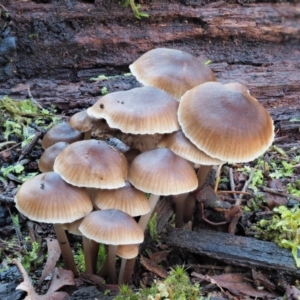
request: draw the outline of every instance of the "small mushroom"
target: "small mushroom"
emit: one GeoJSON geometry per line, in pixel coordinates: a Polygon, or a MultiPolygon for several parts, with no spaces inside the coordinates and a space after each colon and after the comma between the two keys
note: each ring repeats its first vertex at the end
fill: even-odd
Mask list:
{"type": "Polygon", "coordinates": [[[110,282],[115,283],[117,278],[116,277],[115,259],[118,245],[138,244],[142,243],[144,239],[144,235],[142,230],[131,216],[121,211],[114,209],[110,209],[108,210],[94,211],[85,217],[81,223],[79,230],[88,238],[100,243],[109,245],[107,260],[104,267],[107,272],[110,282]]]}
{"type": "Polygon", "coordinates": [[[58,142],[65,142],[70,144],[76,141],[82,140],[84,135],[80,132],[72,128],[69,124],[70,123],[63,122],[53,126],[52,128],[48,130],[46,134],[44,136],[42,141],[42,145],[43,149],[45,149],[58,142]]]}

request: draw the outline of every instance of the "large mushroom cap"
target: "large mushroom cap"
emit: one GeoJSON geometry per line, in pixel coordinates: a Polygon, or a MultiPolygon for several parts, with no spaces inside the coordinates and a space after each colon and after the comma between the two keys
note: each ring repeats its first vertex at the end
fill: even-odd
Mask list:
{"type": "Polygon", "coordinates": [[[92,211],[93,206],[88,194],[85,189],[72,186],[62,180],[60,176],[53,172],[48,172],[36,176],[23,183],[15,197],[16,206],[19,211],[30,219],[38,222],[53,223],[68,223],[79,219],[85,216],[92,211]]]}
{"type": "Polygon", "coordinates": [[[176,102],[174,98],[167,93],[154,87],[141,87],[125,91],[116,92],[108,94],[98,100],[92,107],[88,108],[87,113],[91,116],[98,119],[104,118],[110,127],[120,129],[123,133],[142,134],[169,133],[179,129],[177,117],[178,102],[176,102]]]}
{"type": "Polygon", "coordinates": [[[109,146],[108,144],[102,141],[92,140],[85,141],[81,141],[73,143],[63,150],[57,157],[54,164],[54,171],[58,173],[67,182],[76,186],[110,189],[125,186],[125,181],[127,178],[128,168],[128,164],[126,159],[122,153],[109,146]]]}
{"type": "Polygon", "coordinates": [[[188,90],[202,83],[209,81],[216,81],[215,76],[209,67],[190,54],[179,50],[163,48],[157,48],[149,51],[144,54],[128,67],[139,82],[146,86],[153,86],[166,91],[174,97],[178,99],[188,90]]]}
{"type": "Polygon", "coordinates": [[[96,190],[93,201],[96,206],[100,209],[104,210],[105,209],[115,209],[120,210],[127,213],[132,216],[138,216],[146,214],[150,211],[150,207],[149,202],[145,194],[134,187],[127,181],[125,187],[110,190],[102,189],[96,190]]]}
{"type": "Polygon", "coordinates": [[[132,217],[124,212],[114,209],[105,210],[97,211],[92,212],[83,219],[79,228],[83,235],[90,239],[97,241],[95,242],[102,243],[112,245],[117,245],[138,244],[143,242],[144,236],[143,231],[132,217]]]}
{"type": "Polygon", "coordinates": [[[207,165],[217,165],[225,163],[218,159],[211,157],[204,152],[199,149],[187,139],[181,130],[180,130],[173,133],[166,135],[159,141],[158,146],[159,147],[169,148],[171,150],[176,154],[181,157],[196,164],[207,165]]]}
{"type": "Polygon", "coordinates": [[[245,162],[253,160],[265,152],[272,143],[274,136],[274,129],[273,122],[267,110],[253,97],[231,87],[227,88],[220,83],[212,82],[207,82],[196,87],[186,93],[182,98],[179,106],[178,115],[179,122],[186,137],[201,150],[211,156],[224,161],[237,162],[245,162]]]}
{"type": "Polygon", "coordinates": [[[42,142],[42,147],[45,149],[58,142],[66,142],[70,144],[72,143],[83,139],[83,135],[81,132],[76,130],[69,125],[69,123],[63,122],[53,126],[52,128],[48,130],[46,134],[44,136],[42,142]]]}
{"type": "Polygon", "coordinates": [[[136,188],[148,193],[151,193],[157,195],[174,195],[189,192],[197,188],[198,182],[196,174],[194,170],[186,160],[178,156],[168,149],[163,148],[153,150],[144,152],[136,157],[131,164],[129,171],[129,180],[136,188]]]}

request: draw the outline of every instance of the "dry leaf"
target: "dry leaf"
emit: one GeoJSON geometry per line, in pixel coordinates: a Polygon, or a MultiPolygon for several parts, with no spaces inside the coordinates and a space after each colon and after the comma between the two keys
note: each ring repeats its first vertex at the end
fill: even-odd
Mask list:
{"type": "Polygon", "coordinates": [[[61,254],[61,249],[60,249],[58,241],[55,239],[50,238],[46,238],[48,251],[48,255],[45,267],[44,268],[42,275],[38,282],[40,285],[44,280],[53,270],[61,254]]]}
{"type": "Polygon", "coordinates": [[[28,292],[25,300],[63,300],[68,299],[69,295],[65,292],[55,292],[60,288],[65,285],[75,285],[73,274],[71,271],[60,269],[55,268],[54,273],[50,287],[48,291],[45,295],[38,295],[35,291],[33,287],[26,271],[22,265],[18,260],[14,259],[13,263],[17,265],[23,277],[24,281],[15,288],[28,292]]]}
{"type": "Polygon", "coordinates": [[[274,298],[278,296],[277,294],[263,290],[261,291],[256,290],[247,280],[245,274],[235,273],[237,274],[226,274],[214,276],[209,277],[214,280],[217,284],[217,285],[227,289],[232,293],[239,296],[247,296],[263,298],[274,298]]]}
{"type": "Polygon", "coordinates": [[[300,290],[298,289],[294,286],[287,286],[286,291],[286,299],[289,300],[298,300],[300,297],[300,290]]]}
{"type": "MultiPolygon", "coordinates": [[[[277,206],[284,205],[285,205],[289,202],[288,201],[287,197],[271,193],[266,192],[266,197],[267,203],[269,208],[272,209],[277,206]]],[[[283,185],[279,179],[272,179],[268,181],[268,187],[277,190],[284,190],[284,186],[283,185]]]]}

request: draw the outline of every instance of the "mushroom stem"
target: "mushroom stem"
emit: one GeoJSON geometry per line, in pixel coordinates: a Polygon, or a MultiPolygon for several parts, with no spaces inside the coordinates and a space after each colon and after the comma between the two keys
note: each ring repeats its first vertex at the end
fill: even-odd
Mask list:
{"type": "Polygon", "coordinates": [[[63,228],[62,224],[54,224],[54,227],[61,251],[66,267],[66,269],[68,269],[72,271],[74,275],[74,277],[78,277],[78,272],[76,266],[71,249],[67,236],[64,229],[63,228]]]}
{"type": "Polygon", "coordinates": [[[93,240],[90,240],[90,251],[92,267],[93,274],[96,274],[97,272],[97,263],[98,259],[99,245],[101,245],[97,242],[93,240]]]}
{"type": "Polygon", "coordinates": [[[214,190],[216,194],[218,190],[218,186],[220,181],[220,175],[223,164],[220,164],[217,171],[216,176],[215,186],[214,190]]]}
{"type": "MultiPolygon", "coordinates": [[[[124,273],[126,265],[128,260],[123,258],[121,261],[121,265],[120,267],[118,281],[118,285],[122,285],[124,281],[124,273]]],[[[133,273],[132,271],[131,274],[133,273]]]]}
{"type": "MultiPolygon", "coordinates": [[[[126,260],[125,265],[126,263],[125,268],[122,280],[122,284],[129,284],[131,282],[132,276],[134,272],[135,263],[137,258],[136,256],[135,258],[129,259],[126,260]]],[[[122,264],[123,262],[124,258],[123,260],[122,258],[122,264]]]]}
{"type": "Polygon", "coordinates": [[[93,271],[93,269],[91,255],[91,249],[90,240],[84,236],[82,236],[83,246],[84,251],[85,265],[85,272],[91,274],[95,273],[93,271]]]}
{"type": "Polygon", "coordinates": [[[154,143],[152,135],[146,134],[142,135],[139,136],[139,137],[141,140],[144,146],[146,152],[147,151],[152,150],[157,148],[157,145],[154,143]]]}
{"type": "Polygon", "coordinates": [[[188,197],[189,193],[185,193],[183,194],[177,195],[175,198],[175,205],[176,203],[175,212],[175,227],[178,228],[182,227],[184,223],[183,219],[185,207],[186,198],[188,197]]]}
{"type": "Polygon", "coordinates": [[[197,191],[201,190],[205,182],[207,177],[213,166],[211,165],[201,165],[197,173],[198,182],[198,186],[197,191]]]}
{"type": "Polygon", "coordinates": [[[141,216],[139,221],[138,223],[142,230],[145,231],[145,230],[153,212],[156,205],[160,197],[161,196],[157,195],[151,194],[150,199],[149,197],[150,211],[146,214],[141,216]]]}
{"type": "Polygon", "coordinates": [[[91,138],[91,134],[92,130],[91,129],[87,131],[84,133],[84,140],[90,140],[91,138]]]}
{"type": "Polygon", "coordinates": [[[116,268],[115,263],[116,265],[116,260],[117,246],[115,245],[109,245],[108,252],[108,254],[105,267],[107,271],[107,275],[109,278],[109,283],[115,284],[117,279],[116,272],[116,268]]]}

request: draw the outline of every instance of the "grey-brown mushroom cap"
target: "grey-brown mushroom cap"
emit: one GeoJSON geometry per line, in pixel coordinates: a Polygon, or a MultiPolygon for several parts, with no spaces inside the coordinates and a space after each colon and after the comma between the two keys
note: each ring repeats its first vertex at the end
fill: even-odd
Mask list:
{"type": "Polygon", "coordinates": [[[160,48],[156,48],[145,53],[129,66],[131,72],[139,82],[146,86],[153,86],[166,91],[178,100],[187,91],[200,84],[209,81],[214,81],[216,80],[214,75],[210,68],[195,57],[188,53],[176,49],[160,48]]]}
{"type": "Polygon", "coordinates": [[[97,129],[107,129],[109,128],[107,124],[106,124],[104,120],[100,120],[93,118],[88,115],[86,109],[75,114],[70,118],[69,123],[73,128],[81,132],[86,132],[90,130],[97,129]]]}
{"type": "Polygon", "coordinates": [[[211,157],[202,151],[186,138],[181,129],[180,130],[166,135],[158,142],[158,147],[167,148],[171,150],[176,154],[181,157],[187,160],[196,164],[207,165],[219,165],[225,162],[211,157]]]}
{"type": "Polygon", "coordinates": [[[186,93],[181,99],[178,112],[178,119],[183,131],[187,138],[201,150],[210,156],[224,161],[237,162],[247,162],[256,158],[265,152],[272,143],[274,138],[274,127],[273,122],[267,110],[255,99],[231,88],[227,88],[220,83],[212,82],[207,82],[196,87],[186,93]]]}
{"type": "Polygon", "coordinates": [[[175,195],[189,192],[194,190],[198,187],[198,182],[196,174],[190,163],[170,150],[166,148],[160,148],[153,150],[147,151],[137,156],[133,161],[129,169],[129,181],[139,190],[157,195],[175,195]]]}
{"type": "Polygon", "coordinates": [[[46,149],[45,150],[41,156],[39,162],[38,166],[40,171],[44,173],[53,171],[53,168],[54,162],[59,153],[70,144],[66,143],[67,142],[58,142],[54,144],[46,149]]]}
{"type": "Polygon", "coordinates": [[[58,173],[65,181],[75,186],[110,189],[118,188],[124,186],[128,175],[128,164],[126,159],[122,153],[108,145],[106,142],[95,140],[87,140],[73,143],[63,150],[57,157],[54,164],[54,171],[58,173]]]}
{"type": "Polygon", "coordinates": [[[92,117],[99,119],[105,119],[110,127],[120,129],[123,133],[141,134],[169,133],[180,129],[177,118],[178,102],[170,95],[163,91],[153,87],[140,87],[129,90],[111,93],[102,97],[91,107],[87,109],[87,113],[92,117]]]}
{"type": "Polygon", "coordinates": [[[42,140],[42,145],[43,149],[45,149],[58,142],[65,142],[70,144],[76,141],[82,140],[84,135],[80,132],[71,127],[69,123],[65,122],[63,122],[53,126],[52,128],[47,131],[42,140]]]}
{"type": "Polygon", "coordinates": [[[120,187],[122,188],[108,190],[104,189],[100,189],[96,191],[94,197],[93,201],[95,206],[102,210],[109,209],[116,209],[125,212],[133,217],[138,216],[144,215],[150,211],[150,207],[149,202],[145,194],[134,187],[127,181],[125,187],[120,187]]]}
{"type": "Polygon", "coordinates": [[[28,180],[24,183],[21,186],[15,197],[16,207],[20,212],[30,219],[38,222],[51,223],[69,223],[82,218],[92,211],[93,207],[92,203],[86,190],[81,188],[70,185],[64,181],[62,179],[59,175],[53,172],[48,172],[36,176],[28,180]]]}
{"type": "Polygon", "coordinates": [[[92,212],[84,218],[79,227],[79,229],[84,236],[97,242],[112,245],[117,245],[138,244],[143,242],[144,238],[144,234],[142,230],[134,219],[129,215],[124,212],[114,209],[105,210],[97,211],[92,212]]]}

